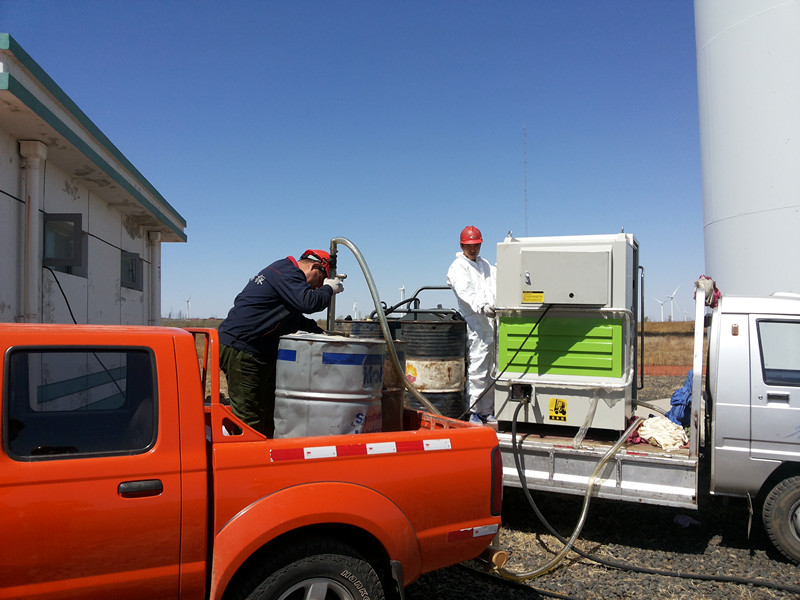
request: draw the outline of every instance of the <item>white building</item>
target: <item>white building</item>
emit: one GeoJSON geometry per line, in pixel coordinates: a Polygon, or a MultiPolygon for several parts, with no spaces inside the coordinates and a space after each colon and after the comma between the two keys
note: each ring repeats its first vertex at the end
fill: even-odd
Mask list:
{"type": "Polygon", "coordinates": [[[0,322],[20,322],[69,323],[74,319],[79,323],[125,324],[158,324],[160,320],[160,267],[162,242],[186,242],[185,221],[48,75],[8,34],[0,34],[0,238],[3,250],[0,254],[0,322]]]}

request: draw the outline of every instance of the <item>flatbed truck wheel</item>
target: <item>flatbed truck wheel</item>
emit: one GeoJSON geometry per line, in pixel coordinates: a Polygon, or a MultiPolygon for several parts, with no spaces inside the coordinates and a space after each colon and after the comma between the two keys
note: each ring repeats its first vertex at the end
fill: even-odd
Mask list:
{"type": "Polygon", "coordinates": [[[764,527],[772,542],[778,550],[792,562],[800,565],[800,476],[794,476],[783,480],[773,487],[764,500],[762,515],[764,527]]]}

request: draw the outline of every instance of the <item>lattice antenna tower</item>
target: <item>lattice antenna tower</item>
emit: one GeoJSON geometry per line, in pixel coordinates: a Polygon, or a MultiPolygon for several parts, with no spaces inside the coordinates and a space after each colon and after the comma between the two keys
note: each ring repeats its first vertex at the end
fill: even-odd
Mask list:
{"type": "Polygon", "coordinates": [[[525,236],[528,236],[528,202],[527,179],[527,124],[523,124],[523,143],[524,165],[524,209],[525,231],[525,236]]]}

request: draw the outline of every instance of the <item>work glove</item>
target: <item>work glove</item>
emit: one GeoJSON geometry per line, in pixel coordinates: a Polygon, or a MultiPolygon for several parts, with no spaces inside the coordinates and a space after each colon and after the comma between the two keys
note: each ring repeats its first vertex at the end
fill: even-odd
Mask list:
{"type": "Polygon", "coordinates": [[[495,308],[488,304],[481,307],[481,313],[490,318],[494,318],[496,314],[495,309],[495,308]]]}
{"type": "Polygon", "coordinates": [[[333,291],[334,295],[339,293],[343,291],[343,285],[341,280],[337,276],[332,278],[326,278],[323,283],[323,285],[327,285],[331,287],[333,291]]]}

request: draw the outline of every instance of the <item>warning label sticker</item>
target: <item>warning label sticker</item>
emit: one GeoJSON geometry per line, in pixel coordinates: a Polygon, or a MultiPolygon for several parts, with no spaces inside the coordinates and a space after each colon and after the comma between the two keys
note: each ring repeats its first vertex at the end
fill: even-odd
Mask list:
{"type": "Polygon", "coordinates": [[[550,398],[549,403],[549,420],[554,421],[567,421],[567,403],[566,399],[560,398],[550,398]]]}
{"type": "Polygon", "coordinates": [[[522,291],[522,303],[534,303],[539,304],[544,303],[544,291],[522,291]]]}

